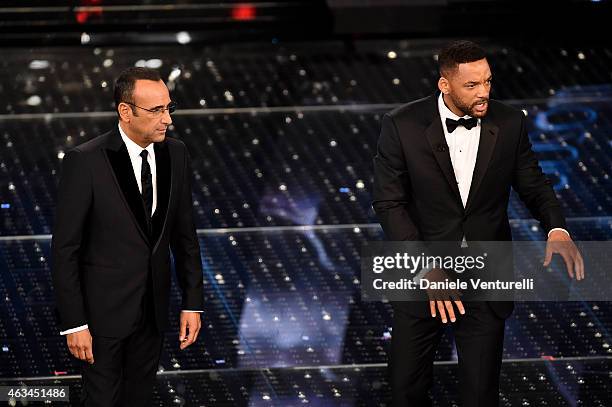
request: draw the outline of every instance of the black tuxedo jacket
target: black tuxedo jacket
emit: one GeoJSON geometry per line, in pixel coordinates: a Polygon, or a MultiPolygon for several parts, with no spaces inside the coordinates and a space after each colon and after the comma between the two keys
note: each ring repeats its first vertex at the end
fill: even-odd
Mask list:
{"type": "MultiPolygon", "coordinates": [[[[555,227],[566,228],[564,216],[549,179],[543,174],[529,140],[524,116],[521,111],[494,100],[490,100],[488,112],[481,122],[481,134],[473,176],[466,207],[463,206],[445,138],[437,105],[439,93],[404,105],[384,115],[374,166],[374,179],[373,206],[388,240],[397,241],[411,240],[428,241],[460,241],[464,235],[467,241],[512,241],[507,211],[511,186],[515,190],[545,232],[555,227]]],[[[430,315],[428,303],[406,303],[394,303],[418,315],[430,315]]],[[[513,304],[508,302],[490,302],[491,307],[499,316],[506,317],[512,312],[513,304]]]]}
{"type": "Polygon", "coordinates": [[[134,328],[142,310],[143,298],[148,282],[152,292],[155,321],[159,331],[166,329],[171,281],[170,247],[174,256],[177,279],[182,292],[182,308],[190,310],[203,310],[203,286],[199,245],[195,230],[192,212],[190,157],[182,141],[170,138],[154,145],[157,176],[157,206],[153,218],[148,222],[127,149],[116,129],[70,150],[64,158],[62,175],[58,191],[56,218],[52,242],[53,268],[53,279],[60,329],[65,330],[87,324],[92,334],[109,337],[125,337],[134,328]]]}

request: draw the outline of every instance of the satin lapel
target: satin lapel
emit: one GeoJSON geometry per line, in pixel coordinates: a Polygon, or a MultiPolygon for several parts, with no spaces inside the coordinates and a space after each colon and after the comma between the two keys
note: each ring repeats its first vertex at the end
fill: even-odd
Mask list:
{"type": "Polygon", "coordinates": [[[109,147],[105,150],[108,161],[113,173],[120,195],[128,207],[134,221],[138,229],[145,241],[149,242],[144,204],[138,188],[133,169],[126,147],[117,131],[116,134],[110,135],[113,140],[109,143],[109,147]]]}
{"type": "Polygon", "coordinates": [[[476,161],[466,207],[466,214],[483,179],[490,162],[497,139],[498,132],[498,128],[491,120],[488,116],[482,119],[481,131],[476,161]]]}
{"type": "Polygon", "coordinates": [[[171,183],[171,161],[167,143],[163,142],[154,144],[156,167],[157,189],[157,204],[153,219],[153,236],[154,248],[156,247],[162,235],[166,221],[168,208],[170,199],[171,183]]]}
{"type": "Polygon", "coordinates": [[[427,138],[438,164],[454,193],[456,199],[462,208],[463,205],[451,161],[448,146],[446,142],[439,114],[435,114],[432,122],[425,132],[427,138]]]}

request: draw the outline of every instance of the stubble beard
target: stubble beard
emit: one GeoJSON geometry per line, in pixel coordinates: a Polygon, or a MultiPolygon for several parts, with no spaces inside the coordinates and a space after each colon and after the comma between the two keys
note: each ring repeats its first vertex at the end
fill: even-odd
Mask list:
{"type": "Polygon", "coordinates": [[[475,110],[476,105],[483,101],[489,102],[489,99],[482,99],[475,102],[471,105],[467,105],[450,93],[448,95],[451,99],[454,105],[465,115],[476,118],[481,118],[485,117],[488,111],[488,106],[484,112],[479,112],[475,110]]]}

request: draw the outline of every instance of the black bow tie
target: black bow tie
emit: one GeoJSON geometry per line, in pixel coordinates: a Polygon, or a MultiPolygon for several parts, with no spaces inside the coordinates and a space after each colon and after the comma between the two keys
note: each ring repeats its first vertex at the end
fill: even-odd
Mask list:
{"type": "Polygon", "coordinates": [[[455,120],[448,118],[447,118],[445,122],[447,127],[448,132],[451,133],[460,125],[464,127],[469,130],[476,126],[479,119],[475,118],[472,117],[468,119],[464,118],[460,118],[459,120],[455,120]]]}

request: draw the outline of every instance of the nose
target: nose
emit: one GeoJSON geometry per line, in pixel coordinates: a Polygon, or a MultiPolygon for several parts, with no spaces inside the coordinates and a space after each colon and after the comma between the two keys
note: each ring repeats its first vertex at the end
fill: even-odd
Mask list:
{"type": "Polygon", "coordinates": [[[164,110],[162,117],[162,123],[167,126],[168,126],[173,123],[172,122],[171,116],[168,110],[164,110]]]}
{"type": "Polygon", "coordinates": [[[488,89],[484,87],[480,87],[479,90],[476,95],[478,99],[488,99],[489,97],[489,93],[490,93],[489,89],[488,89]]]}
{"type": "Polygon", "coordinates": [[[478,91],[476,96],[479,98],[483,99],[487,99],[489,98],[490,90],[490,85],[488,84],[481,84],[483,85],[477,87],[478,91]]]}

